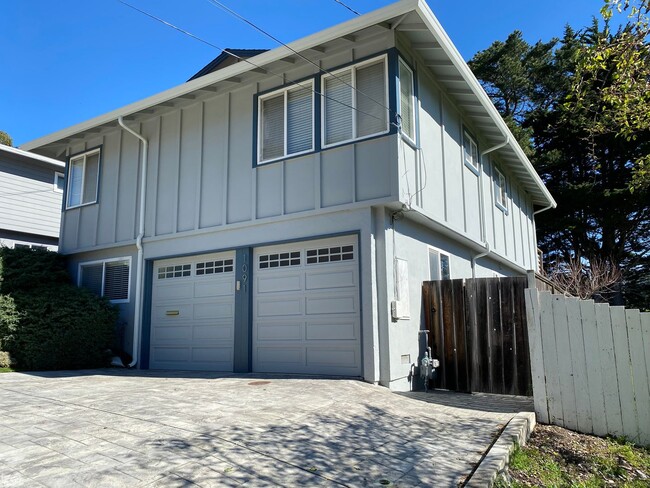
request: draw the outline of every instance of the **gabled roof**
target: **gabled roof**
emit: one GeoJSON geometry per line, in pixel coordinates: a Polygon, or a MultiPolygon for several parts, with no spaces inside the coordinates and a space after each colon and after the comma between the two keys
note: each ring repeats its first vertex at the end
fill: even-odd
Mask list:
{"type": "Polygon", "coordinates": [[[117,118],[122,115],[127,121],[147,117],[158,110],[197,99],[201,92],[217,92],[233,84],[265,76],[272,71],[281,71],[284,63],[295,63],[297,59],[294,52],[307,52],[314,60],[331,46],[344,42],[353,43],[357,37],[380,30],[391,29],[399,32],[406,37],[449,97],[453,99],[466,116],[480,131],[489,147],[504,145],[496,151],[502,164],[517,178],[536,205],[556,207],[556,203],[488,96],[455,47],[424,0],[402,0],[395,3],[293,42],[288,47],[282,46],[249,58],[251,63],[238,62],[193,79],[183,84],[111,112],[24,144],[24,148],[57,154],[57,148],[63,148],[76,139],[82,140],[88,135],[96,135],[104,130],[111,130],[117,126],[117,118]]]}
{"type": "Polygon", "coordinates": [[[64,162],[35,153],[26,151],[16,148],[2,144],[0,144],[0,156],[2,153],[20,156],[31,159],[46,163],[60,168],[64,168],[65,164],[64,162]]]}
{"type": "Polygon", "coordinates": [[[268,49],[238,49],[226,48],[223,52],[191,77],[188,81],[196,79],[240,61],[243,59],[247,59],[258,55],[268,51],[268,49]]]}

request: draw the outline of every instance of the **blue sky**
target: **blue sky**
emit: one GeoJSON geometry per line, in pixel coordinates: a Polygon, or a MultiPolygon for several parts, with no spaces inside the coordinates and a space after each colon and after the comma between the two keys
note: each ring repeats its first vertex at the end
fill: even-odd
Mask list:
{"type": "MultiPolygon", "coordinates": [[[[115,0],[9,0],[2,3],[0,22],[0,43],[3,57],[0,70],[0,129],[9,133],[17,145],[99,115],[180,84],[219,54],[217,50],[181,34],[132,10],[115,0]]],[[[529,42],[561,35],[566,24],[579,28],[586,26],[602,5],[601,0],[548,0],[544,2],[529,0],[503,0],[499,2],[480,0],[451,1],[447,0],[427,0],[430,6],[465,59],[488,46],[495,40],[504,40],[514,29],[521,29],[529,42]]],[[[165,19],[220,47],[243,48],[276,48],[272,41],[204,0],[125,0],[134,5],[165,19]]],[[[220,0],[285,42],[295,40],[354,17],[353,13],[331,0],[220,0]]],[[[389,4],[393,0],[342,0],[361,14],[389,4]]]]}

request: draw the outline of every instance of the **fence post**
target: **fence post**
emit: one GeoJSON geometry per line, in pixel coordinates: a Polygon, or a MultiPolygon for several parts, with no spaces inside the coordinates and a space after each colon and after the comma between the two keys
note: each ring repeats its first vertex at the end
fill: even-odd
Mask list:
{"type": "Polygon", "coordinates": [[[534,286],[525,290],[526,311],[527,319],[529,351],[530,351],[531,371],[535,410],[538,421],[545,423],[549,423],[549,417],[547,400],[543,356],[541,322],[541,314],[539,300],[539,292],[534,286]]]}

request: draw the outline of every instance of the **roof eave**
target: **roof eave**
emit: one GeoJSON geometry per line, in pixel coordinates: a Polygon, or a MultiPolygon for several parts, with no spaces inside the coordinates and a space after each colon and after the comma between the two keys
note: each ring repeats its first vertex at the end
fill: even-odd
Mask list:
{"type": "Polygon", "coordinates": [[[48,164],[61,168],[65,168],[65,163],[61,161],[24,150],[17,148],[0,144],[0,152],[3,152],[18,156],[36,160],[48,164]]]}

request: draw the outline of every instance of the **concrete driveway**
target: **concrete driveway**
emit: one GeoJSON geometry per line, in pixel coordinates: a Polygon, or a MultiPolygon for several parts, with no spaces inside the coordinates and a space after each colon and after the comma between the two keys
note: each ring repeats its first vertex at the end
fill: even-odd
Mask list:
{"type": "Polygon", "coordinates": [[[290,378],[267,376],[97,370],[93,371],[32,374],[10,373],[0,374],[0,486],[58,487],[209,486],[457,486],[472,470],[499,431],[516,411],[532,409],[530,399],[439,392],[395,394],[384,388],[352,380],[290,378]]]}

